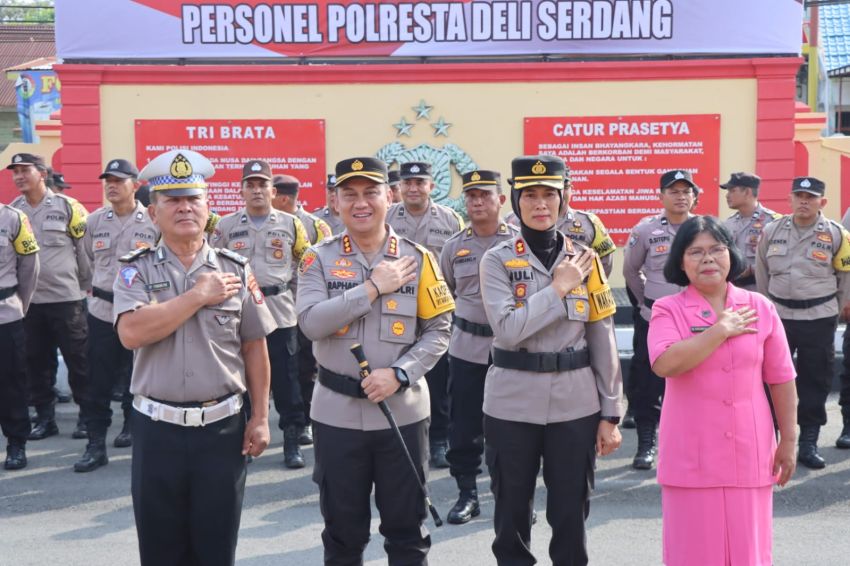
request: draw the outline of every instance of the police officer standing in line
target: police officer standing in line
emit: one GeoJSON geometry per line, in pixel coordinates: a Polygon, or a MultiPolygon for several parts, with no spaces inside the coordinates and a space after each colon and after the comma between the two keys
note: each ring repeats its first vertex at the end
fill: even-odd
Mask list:
{"type": "MultiPolygon", "coordinates": [[[[86,210],[77,202],[48,190],[45,182],[47,167],[41,157],[26,153],[15,154],[7,168],[12,170],[13,181],[22,194],[10,204],[27,214],[40,248],[40,270],[37,286],[24,322],[27,345],[26,359],[30,398],[30,404],[35,406],[37,415],[29,440],[40,440],[58,433],[55,417],[56,346],[60,350],[68,369],[68,375],[74,400],[79,406],[83,406],[88,371],[87,360],[87,329],[83,289],[90,288],[91,276],[90,265],[81,240],[86,232],[86,210]]],[[[76,438],[86,438],[84,423],[78,418],[77,427],[72,436],[76,438]]]]}
{"type": "Polygon", "coordinates": [[[52,174],[52,186],[51,188],[54,192],[61,193],[68,189],[72,189],[72,186],[66,182],[64,176],[61,172],[55,171],[52,174]]]}
{"type": "Polygon", "coordinates": [[[336,209],[335,202],[336,197],[335,188],[336,176],[330,173],[327,178],[326,187],[326,206],[315,211],[314,214],[325,222],[330,228],[333,234],[338,234],[342,232],[345,227],[336,209]]]}
{"type": "MultiPolygon", "coordinates": [[[[433,202],[430,197],[434,184],[430,164],[422,162],[409,162],[400,164],[400,190],[402,202],[392,206],[387,216],[387,222],[400,236],[405,237],[423,246],[439,258],[443,246],[447,239],[465,227],[463,220],[454,210],[433,202]]],[[[450,421],[449,408],[450,402],[448,389],[449,371],[447,356],[443,356],[426,377],[429,386],[431,407],[430,444],[431,465],[437,468],[449,468],[447,457],[449,427],[450,421]]]]}
{"type": "Polygon", "coordinates": [[[25,353],[26,349],[23,320],[36,287],[39,270],[39,248],[27,217],[19,210],[0,203],[0,361],[0,428],[7,441],[4,469],[17,470],[27,466],[25,447],[31,428],[28,410],[25,353]]]}
{"type": "Polygon", "coordinates": [[[326,524],[322,535],[325,565],[360,565],[370,536],[370,495],[373,484],[389,566],[425,565],[431,540],[423,521],[427,513],[419,483],[377,403],[385,401],[395,416],[406,445],[424,481],[427,474],[429,397],[427,381],[421,379],[447,350],[454,302],[431,252],[398,234],[385,222],[392,198],[386,182],[387,164],[374,158],[360,157],[337,162],[337,202],[346,231],[311,248],[303,257],[299,270],[297,307],[299,327],[314,343],[319,372],[312,405],[316,461],[313,477],[320,490],[320,507],[326,524]],[[360,342],[373,371],[363,381],[357,378],[360,368],[349,347],[360,342]]]}
{"type": "Polygon", "coordinates": [[[592,250],[565,237],[554,228],[564,201],[564,162],[557,157],[540,155],[519,157],[512,161],[511,206],[521,221],[521,234],[486,251],[480,265],[481,293],[487,318],[494,332],[493,363],[486,377],[484,400],[485,449],[495,503],[494,524],[496,535],[492,548],[499,566],[536,563],[529,549],[534,493],[541,460],[547,493],[547,519],[553,530],[549,550],[553,565],[587,565],[585,523],[594,476],[595,456],[611,454],[622,443],[618,425],[622,412],[622,380],[612,318],[616,307],[601,264],[592,250]]]}
{"type": "Polygon", "coordinates": [[[463,524],[480,514],[476,478],[481,471],[483,448],[483,402],[485,378],[489,367],[493,330],[488,324],[480,293],[479,264],[485,252],[502,241],[512,239],[519,230],[500,220],[500,209],[506,199],[502,191],[500,176],[496,171],[476,170],[462,175],[462,192],[471,225],[447,240],[441,254],[440,264],[447,283],[455,298],[456,308],[454,323],[448,354],[450,373],[451,421],[448,457],[451,475],[455,478],[460,493],[458,500],[447,516],[448,523],[463,524]]]}
{"type": "Polygon", "coordinates": [[[145,208],[135,200],[135,191],[139,186],[138,171],[133,163],[123,159],[112,159],[100,176],[103,183],[105,197],[109,204],[93,212],[88,218],[87,231],[82,241],[93,269],[92,296],[88,303],[89,360],[88,391],[83,409],[89,440],[83,457],[73,465],[76,472],[90,472],[108,463],[105,439],[112,417],[111,401],[113,388],[120,386],[122,391],[123,428],[114,441],[114,447],[131,447],[130,417],[132,410],[132,397],[129,392],[129,381],[133,360],[133,353],[122,345],[112,323],[114,298],[112,285],[119,270],[119,258],[137,249],[154,247],[159,233],[151,221],[145,208]]]}
{"type": "Polygon", "coordinates": [[[269,442],[268,411],[269,367],[265,336],[277,327],[246,259],[228,250],[210,248],[203,236],[208,214],[205,179],[215,173],[210,162],[197,152],[175,149],[153,159],[139,175],[151,184],[152,204],[148,212],[163,236],[156,248],[141,248],[124,257],[113,287],[115,324],[123,346],[136,351],[131,390],[134,395],[132,476],[131,487],[142,566],[189,565],[234,565],[246,474],[246,455],[259,456],[269,442]],[[254,401],[251,418],[246,424],[241,402],[247,391],[254,401]]]}
{"type": "Polygon", "coordinates": [[[635,318],[634,337],[634,352],[631,362],[627,391],[629,406],[634,415],[637,430],[638,444],[637,452],[632,464],[635,469],[651,469],[654,461],[656,432],[664,390],[664,380],[652,372],[648,355],[647,338],[652,305],[656,299],[682,291],[681,287],[668,283],[663,274],[663,268],[669,254],[670,245],[680,225],[689,218],[697,188],[689,171],[683,170],[672,170],[663,174],[660,179],[660,196],[663,212],[647,220],[642,220],[632,230],[625,253],[623,272],[626,284],[637,300],[641,316],[635,318]]]}
{"type": "Polygon", "coordinates": [[[392,192],[393,204],[402,202],[402,199],[399,186],[400,180],[400,174],[398,170],[390,170],[388,173],[388,184],[392,192]]]}
{"type": "Polygon", "coordinates": [[[752,291],[756,291],[755,276],[755,267],[756,251],[761,234],[767,224],[782,216],[760,204],[758,196],[761,179],[756,175],[744,172],[731,173],[730,180],[719,186],[726,191],[726,200],[729,208],[737,211],[724,222],[725,227],[730,231],[734,241],[746,260],[746,269],[732,282],[737,286],[752,291]]]}
{"type": "Polygon", "coordinates": [[[294,270],[308,246],[307,235],[302,222],[293,215],[275,210],[271,206],[275,193],[270,165],[266,161],[252,160],[243,166],[242,193],[246,207],[222,218],[214,233],[211,243],[231,250],[248,258],[269,309],[274,316],[279,328],[267,336],[271,370],[271,388],[275,407],[280,416],[279,426],[284,434],[284,463],[287,468],[302,468],[305,464],[299,445],[299,439],[307,423],[304,404],[298,376],[298,347],[294,299],[290,285],[294,270]]]}
{"type": "Polygon", "coordinates": [[[758,249],[756,264],[756,280],[759,292],[770,298],[775,304],[786,333],[792,355],[796,354],[798,406],[797,418],[800,428],[798,461],[810,469],[821,469],[827,465],[816,449],[820,427],[826,424],[827,418],[825,405],[833,377],[834,349],[833,343],[839,314],[845,320],[850,319],[850,234],[837,223],[825,218],[821,212],[826,203],[824,182],[812,177],[798,177],[792,182],[791,199],[792,214],[776,220],[765,228],[758,249]]]}
{"type": "MultiPolygon", "coordinates": [[[[308,212],[297,202],[301,182],[295,177],[288,175],[275,175],[272,182],[277,192],[271,204],[274,208],[297,216],[304,226],[308,239],[309,245],[313,245],[333,235],[329,226],[323,220],[308,212]]],[[[298,328],[298,376],[307,424],[303,428],[298,440],[299,445],[309,445],[313,444],[310,416],[310,405],[317,368],[310,341],[298,328]]],[[[291,284],[294,296],[297,283],[297,269],[294,269],[291,284]]]]}

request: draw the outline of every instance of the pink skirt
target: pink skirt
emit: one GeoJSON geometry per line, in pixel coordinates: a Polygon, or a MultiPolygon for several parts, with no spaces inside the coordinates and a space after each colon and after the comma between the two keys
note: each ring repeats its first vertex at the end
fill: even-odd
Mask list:
{"type": "Polygon", "coordinates": [[[662,485],[663,545],[663,558],[665,566],[772,566],[772,486],[753,488],[687,488],[662,485]]]}

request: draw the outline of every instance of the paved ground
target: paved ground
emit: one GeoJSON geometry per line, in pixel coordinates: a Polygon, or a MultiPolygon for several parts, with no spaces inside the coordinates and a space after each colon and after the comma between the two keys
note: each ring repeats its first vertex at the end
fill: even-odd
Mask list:
{"type": "MultiPolygon", "coordinates": [[[[70,468],[81,453],[85,442],[69,438],[76,414],[70,405],[59,405],[61,436],[29,444],[30,467],[20,472],[0,472],[0,566],[61,565],[108,566],[138,564],[136,540],[129,489],[130,450],[110,449],[110,465],[91,474],[74,474],[70,468]]],[[[841,425],[834,395],[829,402],[830,423],[821,436],[822,453],[830,465],[821,472],[799,471],[790,486],[777,491],[775,499],[775,566],[837,566],[850,564],[850,453],[832,447],[841,425]]],[[[250,467],[238,554],[240,566],[321,565],[321,523],[316,486],[310,481],[310,468],[293,472],[282,468],[281,433],[275,431],[273,447],[250,467]]],[[[625,431],[625,446],[611,458],[600,461],[589,523],[589,544],[592,564],[641,566],[661,564],[660,541],[661,531],[659,489],[652,474],[633,471],[629,465],[635,446],[634,431],[625,431]]],[[[430,558],[431,565],[485,566],[495,564],[489,549],[492,538],[493,503],[486,479],[481,481],[483,512],[479,518],[466,526],[431,527],[434,543],[430,558]]],[[[455,500],[454,483],[445,470],[430,474],[433,497],[443,517],[455,500]]],[[[536,505],[542,519],[533,529],[533,545],[540,564],[549,564],[546,547],[550,532],[545,522],[545,491],[541,484],[536,505]]],[[[366,561],[371,566],[386,563],[375,521],[366,561]]],[[[306,450],[307,459],[312,463],[312,450],[306,450]]],[[[119,430],[114,426],[110,439],[119,430]]]]}

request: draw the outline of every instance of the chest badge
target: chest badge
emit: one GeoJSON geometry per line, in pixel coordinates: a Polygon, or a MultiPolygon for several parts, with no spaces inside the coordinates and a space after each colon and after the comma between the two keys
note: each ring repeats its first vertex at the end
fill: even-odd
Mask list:
{"type": "Polygon", "coordinates": [[[395,321],[391,327],[392,333],[396,336],[400,336],[404,334],[405,330],[405,324],[400,321],[395,321]]]}
{"type": "Polygon", "coordinates": [[[515,296],[520,299],[526,297],[527,293],[527,284],[523,283],[520,283],[515,286],[514,293],[515,296]]]}
{"type": "Polygon", "coordinates": [[[468,249],[464,248],[457,251],[456,254],[457,257],[464,257],[470,254],[472,252],[468,249]]]}
{"type": "Polygon", "coordinates": [[[223,326],[227,324],[232,318],[232,316],[228,315],[215,315],[215,318],[220,325],[223,326]]]}
{"type": "Polygon", "coordinates": [[[343,269],[331,269],[330,274],[339,279],[351,279],[355,277],[356,273],[352,271],[343,269]]]}
{"type": "Polygon", "coordinates": [[[338,258],[333,264],[339,267],[349,267],[353,264],[352,263],[351,261],[345,258],[338,258]]]}
{"type": "Polygon", "coordinates": [[[396,300],[392,299],[391,299],[386,302],[386,306],[388,310],[392,311],[396,311],[398,307],[398,304],[396,300]]]}

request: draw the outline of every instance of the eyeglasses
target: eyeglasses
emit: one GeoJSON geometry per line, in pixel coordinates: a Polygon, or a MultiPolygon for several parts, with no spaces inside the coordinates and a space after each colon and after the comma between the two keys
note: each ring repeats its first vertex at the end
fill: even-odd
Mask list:
{"type": "Polygon", "coordinates": [[[716,245],[708,249],[700,248],[690,248],[685,251],[685,257],[690,260],[697,261],[701,261],[705,258],[706,254],[710,255],[715,259],[724,258],[728,252],[729,248],[724,245],[716,245]]]}

